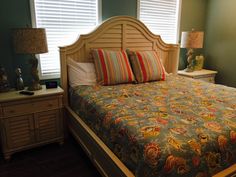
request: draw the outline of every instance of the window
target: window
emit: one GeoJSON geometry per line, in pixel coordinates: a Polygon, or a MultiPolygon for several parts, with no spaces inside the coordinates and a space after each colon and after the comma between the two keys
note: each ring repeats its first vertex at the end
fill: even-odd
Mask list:
{"type": "Polygon", "coordinates": [[[40,79],[59,78],[60,76],[60,69],[59,50],[58,46],[64,46],[73,43],[79,34],[84,34],[90,32],[98,23],[100,19],[99,0],[30,0],[31,4],[31,10],[33,26],[40,28],[46,28],[48,47],[49,52],[45,54],[39,54],[40,62],[39,68],[40,70],[40,79]]]}
{"type": "Polygon", "coordinates": [[[161,35],[161,37],[165,42],[170,43],[177,43],[178,39],[178,28],[179,24],[181,0],[138,0],[138,18],[147,25],[148,28],[155,34],[161,35]]]}

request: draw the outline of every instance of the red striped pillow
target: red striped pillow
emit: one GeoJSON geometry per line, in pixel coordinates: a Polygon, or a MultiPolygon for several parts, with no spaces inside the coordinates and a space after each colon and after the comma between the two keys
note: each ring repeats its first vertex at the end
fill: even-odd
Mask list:
{"type": "Polygon", "coordinates": [[[165,70],[163,66],[159,57],[155,51],[133,51],[135,52],[128,51],[130,58],[130,60],[132,67],[136,80],[140,83],[150,81],[165,80],[165,70]]]}
{"type": "Polygon", "coordinates": [[[96,73],[97,75],[97,80],[99,84],[106,85],[113,85],[123,83],[129,83],[135,81],[134,76],[129,62],[128,57],[125,51],[112,51],[100,49],[95,49],[91,51],[94,59],[96,73]]]}

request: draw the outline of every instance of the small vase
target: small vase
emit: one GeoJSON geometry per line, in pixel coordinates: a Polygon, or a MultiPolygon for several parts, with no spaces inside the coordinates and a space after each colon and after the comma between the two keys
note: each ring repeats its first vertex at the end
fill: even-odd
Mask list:
{"type": "Polygon", "coordinates": [[[23,90],[24,88],[24,84],[21,74],[21,69],[20,68],[16,68],[15,73],[16,71],[16,90],[23,90]]]}
{"type": "Polygon", "coordinates": [[[24,89],[24,85],[22,77],[18,77],[16,81],[16,89],[19,90],[23,90],[24,89]]]}
{"type": "Polygon", "coordinates": [[[198,56],[196,56],[195,61],[194,70],[201,70],[203,68],[204,62],[204,56],[202,55],[198,56]]]}

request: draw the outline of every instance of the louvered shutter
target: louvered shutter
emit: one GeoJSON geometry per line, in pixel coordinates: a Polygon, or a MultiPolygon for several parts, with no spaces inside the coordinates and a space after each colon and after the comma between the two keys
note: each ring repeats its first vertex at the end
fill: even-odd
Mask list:
{"type": "Polygon", "coordinates": [[[181,0],[138,0],[138,16],[141,21],[145,23],[150,30],[155,34],[161,35],[162,38],[165,42],[170,43],[177,43],[178,26],[181,0]]]}
{"type": "Polygon", "coordinates": [[[41,78],[52,78],[59,77],[60,71],[59,50],[58,46],[64,46],[73,43],[78,36],[78,34],[82,34],[90,32],[98,23],[98,0],[34,0],[33,5],[30,7],[34,9],[34,16],[36,20],[35,26],[37,27],[46,28],[48,46],[49,52],[45,54],[40,54],[40,62],[41,78]]]}

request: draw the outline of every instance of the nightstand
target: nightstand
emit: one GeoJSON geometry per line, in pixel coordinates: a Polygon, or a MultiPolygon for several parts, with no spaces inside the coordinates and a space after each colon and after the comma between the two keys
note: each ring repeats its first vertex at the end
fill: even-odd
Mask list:
{"type": "Polygon", "coordinates": [[[178,75],[179,75],[195,79],[199,79],[210,83],[215,83],[215,76],[217,73],[217,71],[203,69],[201,70],[191,72],[187,72],[183,70],[178,71],[178,75]]]}
{"type": "Polygon", "coordinates": [[[11,91],[3,93],[0,93],[0,122],[1,144],[4,157],[7,160],[9,160],[12,154],[19,151],[50,143],[54,142],[58,142],[63,145],[63,106],[62,101],[63,91],[60,87],[53,89],[46,89],[44,85],[42,90],[34,91],[34,95],[23,95],[19,94],[19,91],[11,91]]]}

